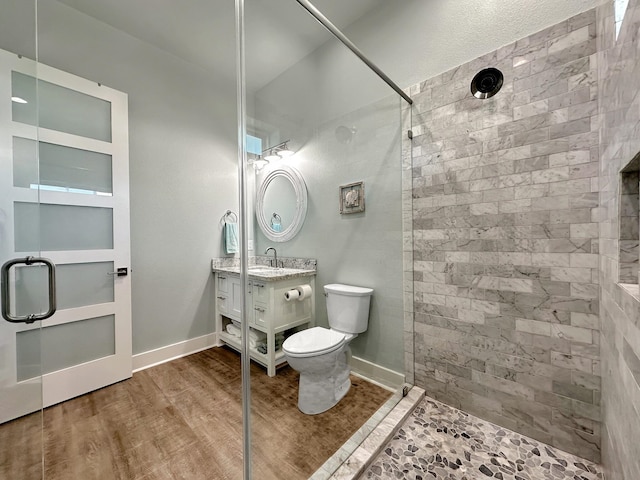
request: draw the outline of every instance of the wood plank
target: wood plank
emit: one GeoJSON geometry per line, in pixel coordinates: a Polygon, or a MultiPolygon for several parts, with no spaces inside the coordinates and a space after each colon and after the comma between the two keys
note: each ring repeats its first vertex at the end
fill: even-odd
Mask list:
{"type": "MultiPolygon", "coordinates": [[[[46,480],[65,480],[72,478],[107,480],[242,479],[242,426],[240,356],[228,348],[214,348],[136,373],[132,378],[44,410],[44,467],[46,480]]],[[[306,479],[330,457],[390,396],[390,392],[352,376],[352,388],[345,398],[329,412],[313,416],[302,414],[297,408],[298,373],[287,366],[280,370],[277,376],[269,378],[261,367],[251,364],[252,406],[252,446],[254,479],[306,479]]],[[[13,447],[0,449],[0,478],[42,479],[40,414],[33,414],[0,426],[0,445],[13,447]]]]}
{"type": "Polygon", "coordinates": [[[37,480],[43,478],[42,457],[42,421],[42,412],[38,412],[17,419],[0,426],[0,479],[6,479],[18,478],[28,480],[37,480]]]}

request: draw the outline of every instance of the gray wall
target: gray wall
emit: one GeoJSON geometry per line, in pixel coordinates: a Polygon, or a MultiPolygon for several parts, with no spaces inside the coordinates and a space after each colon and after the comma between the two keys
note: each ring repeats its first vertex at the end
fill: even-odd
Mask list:
{"type": "MultiPolygon", "coordinates": [[[[511,0],[507,2],[479,2],[475,0],[404,0],[400,2],[384,2],[381,6],[343,30],[346,35],[401,88],[405,88],[457,66],[581,12],[600,4],[604,0],[543,0],[536,2],[533,9],[530,0],[511,0]]],[[[302,121],[309,118],[330,119],[390,95],[392,90],[355,61],[353,55],[333,39],[263,89],[278,97],[278,106],[291,106],[284,111],[304,113],[302,121]],[[299,67],[306,64],[307,70],[316,72],[316,76],[306,76],[299,67]],[[309,95],[302,95],[308,91],[316,92],[309,95]],[[319,96],[324,102],[315,102],[319,96]]],[[[246,42],[250,59],[252,38],[250,31],[246,42]]],[[[320,28],[311,21],[303,17],[300,21],[309,22],[309,29],[320,28]]]]}
{"type": "MultiPolygon", "coordinates": [[[[40,61],[129,93],[130,100],[134,335],[134,351],[139,352],[206,333],[212,328],[208,258],[222,255],[217,218],[228,208],[236,209],[235,132],[234,85],[217,85],[215,76],[53,1],[40,2],[40,61]]],[[[594,0],[543,1],[532,10],[526,0],[497,5],[466,2],[407,1],[391,2],[347,28],[347,34],[403,88],[594,5],[594,0]],[[461,33],[452,37],[453,30],[461,33]]],[[[327,108],[314,115],[313,110],[297,109],[313,126],[389,95],[387,87],[363,73],[356,76],[367,83],[357,83],[344,70],[354,59],[333,43],[334,56],[326,56],[322,64],[323,93],[335,92],[333,82],[343,85],[348,95],[325,96],[327,108]]],[[[0,30],[0,47],[28,55],[33,52],[32,8],[25,2],[9,1],[3,8],[5,22],[0,30]]],[[[232,4],[221,3],[221,8],[232,8],[232,4]]]]}
{"type": "MultiPolygon", "coordinates": [[[[388,2],[345,29],[347,35],[400,86],[404,87],[450,68],[595,5],[597,0],[546,1],[531,10],[530,3],[520,0],[498,6],[469,1],[444,2],[420,1],[388,2]],[[451,32],[461,32],[452,37],[451,32]]],[[[270,144],[289,139],[311,159],[304,176],[310,182],[318,181],[329,194],[329,186],[358,180],[358,174],[343,182],[345,160],[335,158],[336,148],[329,143],[323,146],[315,142],[337,142],[324,131],[339,125],[354,126],[341,119],[348,112],[358,112],[363,106],[392,95],[392,91],[353,58],[352,54],[335,40],[331,40],[256,93],[250,108],[259,125],[270,135],[270,144]]],[[[400,279],[397,283],[379,285],[383,291],[394,291],[398,296],[389,304],[394,314],[381,319],[372,317],[372,330],[354,342],[354,354],[399,371],[405,370],[400,360],[402,347],[402,308],[400,279]]],[[[292,256],[313,256],[312,251],[319,251],[319,276],[326,275],[328,279],[348,270],[351,263],[336,262],[334,238],[309,234],[306,225],[299,238],[282,246],[281,254],[292,256]],[[331,246],[324,253],[323,246],[331,246]]],[[[373,278],[378,278],[378,272],[388,271],[389,265],[402,265],[401,247],[391,249],[388,240],[359,260],[352,258],[360,268],[366,264],[373,278]],[[374,259],[382,254],[386,265],[378,267],[374,259]]],[[[387,228],[401,228],[400,214],[392,221],[383,216],[374,220],[371,212],[366,221],[373,220],[380,230],[385,223],[387,228]]],[[[325,221],[319,229],[331,227],[333,219],[316,217],[312,204],[308,222],[316,226],[320,220],[325,221]]],[[[399,175],[397,191],[387,197],[389,211],[401,204],[399,175]]],[[[369,142],[362,151],[350,150],[347,163],[359,155],[367,156],[369,142]]],[[[389,152],[397,152],[397,174],[400,175],[399,144],[389,143],[389,152]]],[[[324,298],[318,296],[319,321],[324,321],[324,298]]],[[[261,234],[257,233],[257,254],[267,245],[261,234]]],[[[250,59],[253,42],[260,42],[249,34],[247,44],[250,59]]],[[[375,192],[375,182],[383,178],[379,175],[366,190],[375,192]]],[[[372,234],[361,229],[363,236],[372,234]]],[[[319,28],[311,22],[308,28],[319,28]]],[[[344,219],[340,225],[350,223],[344,219]]],[[[336,202],[329,196],[327,201],[336,202]]]]}
{"type": "Polygon", "coordinates": [[[400,2],[385,2],[382,6],[346,28],[345,32],[353,42],[402,88],[415,84],[545,28],[602,3],[604,0],[538,0],[533,3],[529,0],[489,1],[480,2],[476,0],[404,0],[400,2]]]}
{"type": "Polygon", "coordinates": [[[597,462],[600,456],[600,384],[597,268],[598,251],[597,192],[598,148],[596,44],[595,10],[590,10],[416,85],[413,125],[413,192],[415,327],[415,383],[426,389],[427,394],[493,422],[597,462]],[[477,71],[492,65],[504,73],[504,88],[494,97],[481,101],[470,96],[469,83],[477,71]]]}
{"type": "MultiPolygon", "coordinates": [[[[54,1],[39,2],[39,61],[127,93],[129,97],[133,330],[134,354],[208,333],[214,329],[210,258],[223,255],[218,221],[226,208],[237,210],[237,197],[235,85],[217,83],[216,76],[54,1]]],[[[15,29],[3,27],[0,31],[0,47],[17,50],[29,49],[28,34],[18,38],[15,29]]],[[[10,2],[12,7],[18,9],[19,3],[10,2]]],[[[233,69],[233,65],[220,67],[233,69]]]]}
{"type": "MultiPolygon", "coordinates": [[[[619,171],[640,153],[640,94],[640,40],[637,34],[640,27],[640,3],[636,0],[630,0],[619,39],[615,42],[613,10],[613,1],[598,9],[599,71],[599,101],[602,116],[600,181],[601,194],[600,259],[601,331],[603,429],[603,461],[608,480],[628,480],[640,478],[640,299],[635,280],[635,297],[619,284],[619,238],[619,215],[626,213],[620,202],[619,171]]],[[[636,216],[636,239],[638,223],[636,216]]]]}
{"type": "MultiPolygon", "coordinates": [[[[318,259],[316,302],[317,324],[328,327],[325,299],[321,286],[331,283],[341,283],[374,288],[368,330],[351,343],[353,355],[398,372],[403,372],[402,326],[403,322],[402,299],[402,255],[400,121],[399,100],[394,97],[370,106],[362,108],[311,129],[287,129],[285,124],[280,123],[282,134],[290,134],[298,149],[296,155],[269,167],[286,164],[298,169],[306,180],[309,201],[307,216],[301,232],[291,241],[276,244],[267,240],[260,230],[256,228],[257,254],[261,253],[269,246],[277,247],[280,256],[309,257],[318,259]],[[365,212],[343,215],[339,213],[338,186],[363,180],[365,184],[365,212]],[[349,143],[340,142],[336,136],[336,128],[347,125],[357,129],[349,143]]],[[[259,183],[269,170],[265,169],[258,179],[259,183]]]]}
{"type": "MultiPolygon", "coordinates": [[[[265,168],[258,179],[258,184],[269,170],[281,164],[291,165],[301,172],[307,184],[309,203],[306,221],[300,233],[292,241],[276,244],[269,242],[256,227],[256,253],[260,254],[269,246],[275,246],[281,256],[317,258],[318,262],[316,301],[317,324],[328,327],[323,284],[342,283],[374,288],[369,329],[351,343],[353,355],[398,372],[404,372],[402,280],[401,131],[400,99],[350,52],[335,40],[331,40],[255,93],[249,106],[257,131],[268,138],[265,147],[289,139],[291,148],[297,151],[296,155],[265,168]],[[358,181],[365,181],[365,212],[343,215],[339,213],[339,186],[358,181]],[[335,133],[337,128],[354,132],[351,139],[344,139],[335,133]],[[383,99],[371,104],[371,98],[383,99]]],[[[259,46],[260,38],[247,38],[248,59],[259,46]]],[[[308,29],[322,28],[304,14],[300,20],[308,23],[308,29]]]]}

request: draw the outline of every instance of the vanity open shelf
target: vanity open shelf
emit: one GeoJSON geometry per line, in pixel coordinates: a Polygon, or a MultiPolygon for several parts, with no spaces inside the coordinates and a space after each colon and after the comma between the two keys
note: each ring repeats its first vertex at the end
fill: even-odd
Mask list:
{"type": "MultiPolygon", "coordinates": [[[[219,333],[219,338],[223,343],[240,352],[241,348],[241,344],[240,339],[223,331],[219,333]]],[[[263,354],[254,348],[250,347],[250,352],[251,358],[259,363],[268,369],[269,369],[269,354],[263,354]]],[[[285,356],[283,350],[276,350],[274,359],[276,368],[286,362],[285,356]]]]}
{"type": "MultiPolygon", "coordinates": [[[[250,270],[247,285],[248,310],[247,319],[251,329],[266,334],[266,355],[255,348],[250,347],[250,355],[252,359],[266,368],[269,376],[275,376],[277,367],[287,362],[281,349],[276,350],[276,335],[286,332],[292,333],[301,328],[307,328],[315,325],[315,270],[308,270],[289,268],[265,268],[250,270]],[[284,293],[305,285],[310,291],[302,299],[287,300],[284,293]]],[[[239,338],[227,332],[226,326],[232,322],[238,325],[241,320],[242,299],[240,277],[236,267],[214,267],[216,307],[216,329],[219,341],[239,351],[241,346],[239,338]]]]}

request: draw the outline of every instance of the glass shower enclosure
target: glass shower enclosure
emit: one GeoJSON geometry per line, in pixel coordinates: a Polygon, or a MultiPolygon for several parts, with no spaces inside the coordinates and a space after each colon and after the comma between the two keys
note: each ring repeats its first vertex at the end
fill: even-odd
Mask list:
{"type": "MultiPolygon", "coordinates": [[[[40,353],[40,321],[29,325],[21,321],[10,322],[0,318],[0,421],[4,423],[19,418],[17,428],[0,430],[0,441],[5,447],[0,457],[3,473],[23,473],[26,478],[42,478],[42,433],[43,415],[42,411],[41,364],[39,357],[27,362],[19,362],[17,339],[19,334],[31,336],[30,351],[40,353]]],[[[12,171],[13,159],[8,154],[14,142],[11,135],[6,134],[8,125],[13,125],[13,100],[11,69],[6,69],[0,76],[0,86],[2,93],[0,112],[3,132],[0,150],[1,185],[0,190],[0,230],[2,237],[0,244],[0,261],[6,272],[2,281],[3,297],[12,294],[15,303],[15,289],[11,289],[9,283],[17,275],[16,266],[40,271],[39,264],[28,267],[24,264],[17,264],[9,270],[12,261],[25,260],[27,256],[17,252],[15,247],[12,217],[14,198],[14,184],[12,171]]],[[[16,24],[20,24],[22,32],[15,42],[22,45],[26,56],[35,59],[35,9],[32,5],[23,17],[17,16],[20,12],[7,10],[6,15],[16,24]]],[[[43,312],[48,308],[44,305],[34,312],[16,311],[15,307],[9,307],[2,298],[3,314],[12,318],[43,312]]],[[[33,78],[36,74],[35,64],[31,64],[28,71],[23,72],[33,78]]],[[[39,246],[33,245],[30,253],[35,257],[40,257],[39,246]]],[[[36,128],[32,125],[26,127],[30,137],[36,136],[36,128]]],[[[44,282],[41,276],[38,291],[43,292],[44,282]]],[[[33,238],[38,239],[40,233],[36,230],[33,238]]],[[[3,55],[4,62],[13,60],[3,55]]]]}
{"type": "MultiPolygon", "coordinates": [[[[0,477],[33,479],[62,478],[70,471],[80,478],[152,478],[188,464],[189,443],[174,445],[168,427],[180,422],[161,396],[146,395],[138,383],[124,394],[112,394],[109,385],[133,383],[139,371],[174,358],[157,352],[196,340],[217,338],[211,259],[226,256],[241,263],[243,345],[240,349],[243,395],[228,411],[244,413],[225,422],[235,450],[232,464],[219,468],[231,478],[328,478],[402,396],[403,386],[412,381],[404,366],[410,272],[406,190],[402,151],[406,136],[407,99],[310,14],[322,17],[309,2],[236,0],[235,30],[230,2],[194,2],[189,16],[168,4],[151,8],[135,2],[114,3],[83,0],[35,1],[3,4],[0,22],[0,253],[3,317],[0,326],[0,477]],[[368,327],[350,342],[347,356],[351,371],[348,391],[335,407],[317,416],[297,411],[298,373],[287,365],[281,342],[308,326],[330,327],[323,287],[331,283],[373,288],[368,327]],[[269,331],[274,341],[259,351],[251,345],[249,334],[261,331],[264,304],[254,293],[248,266],[272,260],[286,266],[314,268],[313,289],[306,293],[308,319],[289,328],[269,331]],[[222,250],[217,220],[227,209],[237,210],[241,233],[239,254],[230,257],[222,250]],[[161,405],[162,413],[148,417],[114,405],[123,399],[125,404],[161,405]],[[185,18],[203,20],[194,26],[196,45],[180,44],[185,18]],[[176,21],[174,31],[160,24],[161,35],[141,21],[147,15],[176,21]],[[269,395],[286,376],[288,410],[269,395]],[[96,392],[115,408],[97,412],[88,393],[96,392]],[[268,192],[265,181],[279,171],[297,179],[293,187],[281,175],[268,192]],[[105,415],[117,433],[104,445],[105,415]],[[115,423],[137,424],[135,439],[115,423]],[[82,421],[66,422],[69,413],[76,413],[82,421]],[[234,52],[237,59],[237,79],[233,74],[234,52]]],[[[193,415],[203,436],[216,418],[193,415]]],[[[218,349],[222,343],[213,340],[197,348],[218,349]]],[[[212,398],[199,398],[197,404],[205,411],[212,398]]],[[[210,364],[200,379],[215,375],[210,364]]]]}
{"type": "MultiPolygon", "coordinates": [[[[368,328],[350,342],[348,354],[352,375],[352,388],[337,406],[313,420],[305,417],[283,418],[276,432],[266,432],[257,405],[263,400],[255,387],[266,372],[253,370],[248,374],[249,345],[245,345],[245,389],[252,399],[245,398],[245,445],[245,451],[252,451],[254,477],[260,472],[267,477],[305,478],[315,472],[318,478],[329,477],[387,410],[401,398],[405,380],[405,340],[405,277],[410,271],[403,259],[412,246],[403,240],[403,178],[402,171],[403,119],[411,100],[374,65],[312,4],[305,1],[268,3],[252,0],[236,1],[238,16],[239,144],[243,147],[239,154],[241,205],[241,217],[245,217],[243,258],[248,266],[254,262],[266,263],[267,250],[276,248],[280,263],[315,265],[313,318],[309,325],[329,328],[323,285],[338,283],[373,289],[368,328]],[[306,209],[300,230],[283,238],[281,232],[294,222],[294,213],[302,201],[300,195],[286,195],[286,185],[268,185],[276,175],[293,170],[304,184],[306,209]],[[278,440],[281,461],[265,462],[262,445],[278,440]],[[260,139],[262,149],[248,148],[245,138],[260,139]],[[267,196],[277,189],[288,203],[267,196]],[[311,441],[313,448],[298,448],[311,441]],[[338,417],[343,410],[350,419],[338,417]],[[382,386],[387,395],[375,389],[382,386]]],[[[247,297],[244,335],[260,328],[251,318],[256,302],[247,297]]],[[[275,347],[301,328],[293,328],[276,337],[275,347]]],[[[245,479],[250,477],[252,463],[245,463],[245,479]]]]}

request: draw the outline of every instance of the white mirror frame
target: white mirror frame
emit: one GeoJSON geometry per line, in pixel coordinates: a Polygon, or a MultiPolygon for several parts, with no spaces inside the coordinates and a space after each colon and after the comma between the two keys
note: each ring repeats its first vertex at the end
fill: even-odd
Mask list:
{"type": "Polygon", "coordinates": [[[307,191],[305,182],[300,172],[292,167],[282,166],[270,172],[263,181],[257,193],[256,202],[256,215],[259,227],[265,236],[270,240],[276,242],[284,242],[292,239],[301,229],[305,219],[307,210],[307,191]],[[269,220],[264,215],[264,200],[267,189],[272,181],[278,177],[284,177],[291,183],[294,189],[296,197],[296,211],[292,223],[287,228],[280,232],[274,232],[271,228],[269,220]]]}

